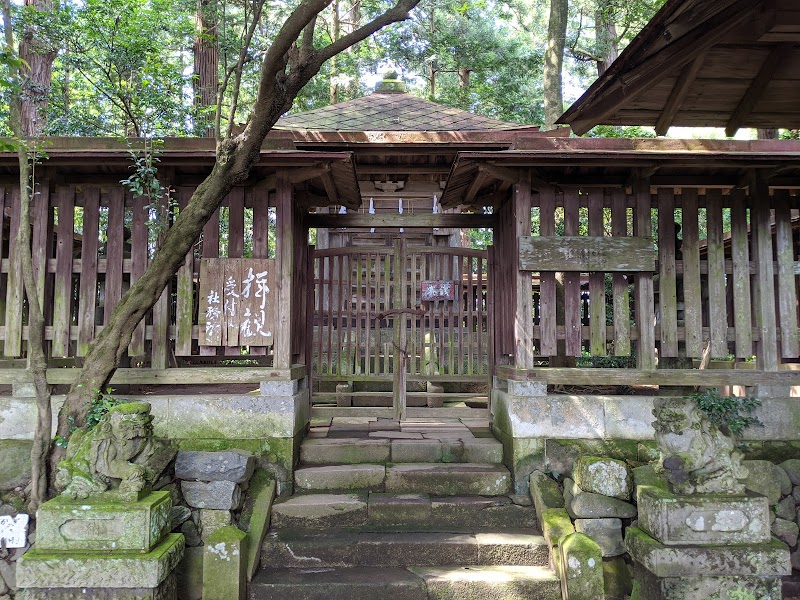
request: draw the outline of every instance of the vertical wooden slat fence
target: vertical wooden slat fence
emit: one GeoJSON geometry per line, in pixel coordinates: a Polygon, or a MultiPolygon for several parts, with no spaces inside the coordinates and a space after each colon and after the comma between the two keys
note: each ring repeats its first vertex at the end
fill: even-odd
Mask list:
{"type": "MultiPolygon", "coordinates": [[[[157,213],[166,214],[168,197],[163,197],[158,211],[143,198],[134,198],[121,186],[63,184],[53,186],[45,180],[40,183],[32,204],[32,250],[40,300],[44,301],[46,352],[51,359],[78,359],[86,355],[90,343],[108,321],[121,296],[144,272],[166,230],[155,223],[157,213]]],[[[200,254],[193,249],[154,307],[136,328],[128,352],[135,365],[165,368],[176,365],[176,357],[186,360],[203,355],[217,355],[217,347],[200,347],[197,308],[200,254]]],[[[218,211],[203,231],[202,255],[219,256],[220,233],[226,235],[227,254],[268,257],[270,231],[275,231],[275,220],[271,219],[267,192],[263,190],[253,194],[247,202],[244,190],[236,188],[232,194],[232,202],[225,201],[226,215],[233,218],[220,223],[218,211]],[[246,210],[253,211],[252,224],[245,219],[246,210]]],[[[22,280],[17,262],[14,231],[19,228],[19,196],[16,188],[9,186],[0,189],[0,214],[5,214],[5,224],[0,230],[0,248],[2,252],[2,272],[0,276],[0,298],[3,302],[0,340],[5,358],[24,358],[28,332],[23,300],[22,280]]],[[[236,357],[262,356],[261,364],[270,365],[272,353],[271,347],[233,347],[236,357]]],[[[195,187],[178,185],[174,194],[179,210],[187,204],[195,187]]],[[[301,261],[306,259],[297,242],[301,261]]],[[[294,236],[305,244],[305,237],[294,236]]],[[[302,328],[294,335],[303,336],[302,328]]]]}
{"type": "MultiPolygon", "coordinates": [[[[770,192],[762,182],[749,193],[741,189],[654,187],[643,182],[635,189],[565,187],[562,194],[543,184],[533,198],[533,206],[539,213],[538,236],[554,240],[563,236],[574,240],[581,229],[588,242],[602,247],[602,239],[631,237],[649,238],[656,224],[653,244],[658,256],[655,271],[625,272],[624,267],[606,271],[564,272],[563,298],[557,298],[552,270],[533,271],[534,342],[538,361],[555,356],[557,344],[565,356],[631,356],[639,369],[655,369],[655,357],[700,358],[708,345],[712,357],[748,359],[755,355],[764,370],[777,370],[781,361],[796,359],[800,353],[798,298],[800,212],[796,209],[799,190],[776,189],[770,192]]],[[[507,337],[519,336],[503,315],[495,317],[495,326],[504,329],[496,334],[495,343],[508,350],[507,337]]],[[[496,230],[507,231],[506,207],[500,207],[496,230]]],[[[499,265],[495,278],[508,284],[508,276],[499,265]]],[[[526,304],[517,298],[515,306],[518,314],[526,304]]],[[[494,252],[507,251],[500,239],[494,252]]],[[[610,257],[611,264],[626,257],[610,257]]]]}

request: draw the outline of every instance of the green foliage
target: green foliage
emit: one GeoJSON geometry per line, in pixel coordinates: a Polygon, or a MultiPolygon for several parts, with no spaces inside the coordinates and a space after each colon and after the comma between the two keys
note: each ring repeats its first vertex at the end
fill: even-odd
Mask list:
{"type": "Polygon", "coordinates": [[[636,126],[621,126],[599,125],[589,131],[585,137],[602,138],[655,138],[656,134],[652,128],[636,126]]]}
{"type": "MultiPolygon", "coordinates": [[[[91,401],[84,403],[87,409],[86,418],[86,424],[84,428],[86,432],[93,430],[107,412],[113,407],[122,403],[122,401],[112,396],[112,389],[107,387],[104,392],[100,390],[93,390],[93,397],[91,401]]],[[[67,448],[69,441],[69,437],[79,429],[75,422],[74,417],[67,417],[70,423],[69,436],[65,437],[60,435],[55,436],[54,441],[55,445],[63,448],[67,448]]]]}
{"type": "Polygon", "coordinates": [[[694,393],[690,397],[695,401],[697,405],[722,432],[738,438],[746,428],[753,426],[763,426],[760,420],[751,414],[762,404],[758,398],[750,397],[720,396],[718,388],[711,388],[703,392],[694,393]]]}
{"type": "Polygon", "coordinates": [[[93,399],[85,404],[87,408],[86,428],[89,432],[94,428],[111,408],[122,403],[119,399],[115,398],[111,394],[113,390],[109,387],[103,392],[96,389],[93,399]]]}

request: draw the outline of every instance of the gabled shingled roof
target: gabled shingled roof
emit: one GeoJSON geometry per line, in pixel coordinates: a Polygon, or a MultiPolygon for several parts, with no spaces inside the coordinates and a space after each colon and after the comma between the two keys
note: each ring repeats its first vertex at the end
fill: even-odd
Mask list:
{"type": "Polygon", "coordinates": [[[469,131],[538,129],[531,126],[505,122],[481,116],[462,110],[445,106],[401,92],[377,91],[371,95],[313,110],[284,117],[276,124],[275,129],[290,130],[341,131],[469,131]]]}

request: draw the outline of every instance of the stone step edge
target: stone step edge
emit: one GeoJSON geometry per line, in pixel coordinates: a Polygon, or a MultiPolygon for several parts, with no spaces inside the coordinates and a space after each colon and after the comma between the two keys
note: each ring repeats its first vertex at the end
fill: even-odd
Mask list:
{"type": "Polygon", "coordinates": [[[413,535],[425,536],[431,534],[444,534],[456,536],[485,536],[496,535],[511,538],[508,543],[514,542],[514,538],[537,538],[535,542],[542,546],[547,546],[546,540],[541,532],[517,528],[505,530],[499,530],[495,528],[465,528],[458,531],[439,531],[428,529],[421,531],[415,531],[403,530],[399,531],[385,530],[372,531],[367,527],[328,527],[324,528],[304,527],[288,527],[274,528],[270,527],[264,542],[265,546],[271,542],[314,541],[318,540],[322,543],[325,535],[335,535],[339,534],[395,536],[406,539],[413,535]]]}
{"type": "MultiPolygon", "coordinates": [[[[285,585],[280,580],[274,581],[275,574],[289,574],[293,573],[308,574],[318,573],[321,569],[329,575],[339,572],[373,572],[381,576],[374,579],[376,583],[380,581],[393,571],[398,572],[410,573],[419,577],[419,572],[450,574],[461,571],[473,573],[506,571],[509,575],[508,581],[522,580],[515,573],[522,574],[526,572],[537,576],[540,581],[558,583],[559,579],[553,570],[548,567],[542,566],[494,565],[465,565],[461,566],[437,565],[436,566],[386,567],[371,567],[367,566],[351,567],[332,567],[316,568],[312,567],[264,568],[260,569],[249,585],[257,587],[276,585],[285,585]]],[[[313,586],[318,585],[313,578],[298,582],[291,582],[296,586],[313,586]]]]}

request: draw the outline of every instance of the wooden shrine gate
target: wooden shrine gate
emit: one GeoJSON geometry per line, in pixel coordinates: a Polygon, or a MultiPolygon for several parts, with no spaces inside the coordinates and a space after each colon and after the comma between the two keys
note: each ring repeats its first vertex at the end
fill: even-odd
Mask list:
{"type": "MultiPolygon", "coordinates": [[[[381,407],[360,409],[359,413],[403,418],[430,414],[430,410],[413,405],[441,406],[444,401],[477,399],[474,392],[458,392],[458,385],[488,383],[491,371],[490,328],[488,316],[491,304],[486,251],[447,247],[411,246],[397,239],[393,247],[371,248],[343,248],[316,250],[313,256],[313,296],[309,300],[314,335],[308,339],[312,379],[312,402],[315,408],[335,402],[338,407],[368,402],[381,407]],[[408,390],[412,383],[426,391],[408,390]],[[440,385],[457,391],[436,389],[440,385]]],[[[327,409],[324,414],[353,414],[352,410],[334,411],[327,409]]],[[[454,415],[472,410],[466,410],[450,409],[449,414],[454,415]]],[[[484,394],[484,406],[488,406],[488,389],[484,394]]]]}

